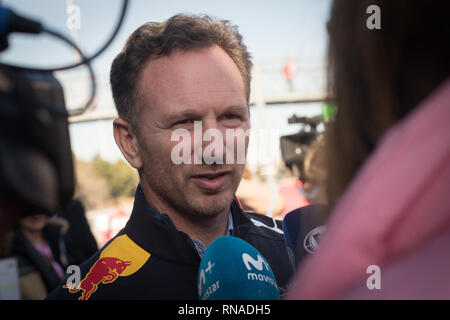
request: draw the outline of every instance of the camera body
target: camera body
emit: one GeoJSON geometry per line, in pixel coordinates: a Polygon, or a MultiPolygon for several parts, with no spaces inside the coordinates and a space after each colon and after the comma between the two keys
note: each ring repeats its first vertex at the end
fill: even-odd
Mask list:
{"type": "Polygon", "coordinates": [[[24,204],[26,208],[24,215],[28,215],[36,213],[56,214],[73,197],[74,187],[74,174],[66,110],[63,91],[62,87],[52,72],[36,71],[0,64],[0,194],[17,200],[24,204]]]}
{"type": "Polygon", "coordinates": [[[322,133],[317,130],[318,125],[323,122],[321,116],[309,117],[298,117],[295,115],[288,119],[288,124],[303,124],[303,125],[299,132],[294,134],[282,136],[280,139],[280,145],[282,157],[285,164],[288,168],[292,169],[295,165],[299,171],[299,179],[305,179],[304,164],[306,157],[312,145],[322,133]]]}

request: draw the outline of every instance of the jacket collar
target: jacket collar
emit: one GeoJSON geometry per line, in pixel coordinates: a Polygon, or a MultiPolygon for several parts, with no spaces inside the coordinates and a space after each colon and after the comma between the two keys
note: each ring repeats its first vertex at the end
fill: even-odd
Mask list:
{"type": "MultiPolygon", "coordinates": [[[[133,209],[129,220],[121,233],[125,233],[138,245],[151,254],[168,261],[193,265],[199,265],[200,258],[192,240],[188,234],[177,230],[175,226],[167,214],[159,212],[148,204],[139,184],[135,194],[135,199],[133,209]]],[[[247,233],[250,222],[249,218],[245,215],[240,207],[238,202],[234,199],[230,207],[233,223],[233,235],[240,237],[247,233]]]]}

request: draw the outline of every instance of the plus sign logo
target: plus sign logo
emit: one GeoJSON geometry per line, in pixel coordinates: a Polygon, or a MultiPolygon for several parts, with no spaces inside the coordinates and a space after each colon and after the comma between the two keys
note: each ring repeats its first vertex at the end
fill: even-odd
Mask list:
{"type": "Polygon", "coordinates": [[[212,269],[215,265],[215,263],[212,263],[211,265],[211,261],[208,261],[208,265],[206,269],[205,268],[205,272],[210,273],[211,275],[212,269]]]}
{"type": "Polygon", "coordinates": [[[212,268],[215,267],[215,263],[211,263],[211,261],[208,261],[207,267],[205,269],[201,269],[200,273],[199,274],[198,291],[200,296],[202,293],[202,286],[205,285],[206,281],[206,274],[204,273],[212,274],[212,268]]]}

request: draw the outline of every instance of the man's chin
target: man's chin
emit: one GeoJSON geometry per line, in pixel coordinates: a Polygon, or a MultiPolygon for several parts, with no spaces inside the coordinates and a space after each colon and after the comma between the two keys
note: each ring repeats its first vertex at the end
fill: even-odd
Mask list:
{"type": "Polygon", "coordinates": [[[189,206],[192,212],[190,212],[198,217],[214,217],[220,214],[229,210],[233,197],[229,192],[225,193],[219,193],[211,194],[203,193],[197,196],[194,196],[189,199],[188,198],[189,206]]]}

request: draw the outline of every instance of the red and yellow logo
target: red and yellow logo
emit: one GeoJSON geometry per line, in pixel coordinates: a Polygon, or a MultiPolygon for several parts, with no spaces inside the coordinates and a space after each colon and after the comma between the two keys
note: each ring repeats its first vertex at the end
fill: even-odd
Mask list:
{"type": "Polygon", "coordinates": [[[82,294],[79,298],[79,300],[88,300],[91,296],[98,288],[100,284],[109,284],[115,281],[120,276],[128,276],[133,274],[144,265],[150,256],[150,253],[141,248],[126,235],[121,235],[113,240],[101,253],[99,258],[94,264],[86,275],[81,281],[79,286],[75,288],[71,285],[65,285],[62,287],[68,289],[70,293],[76,293],[82,290],[82,294]]]}

